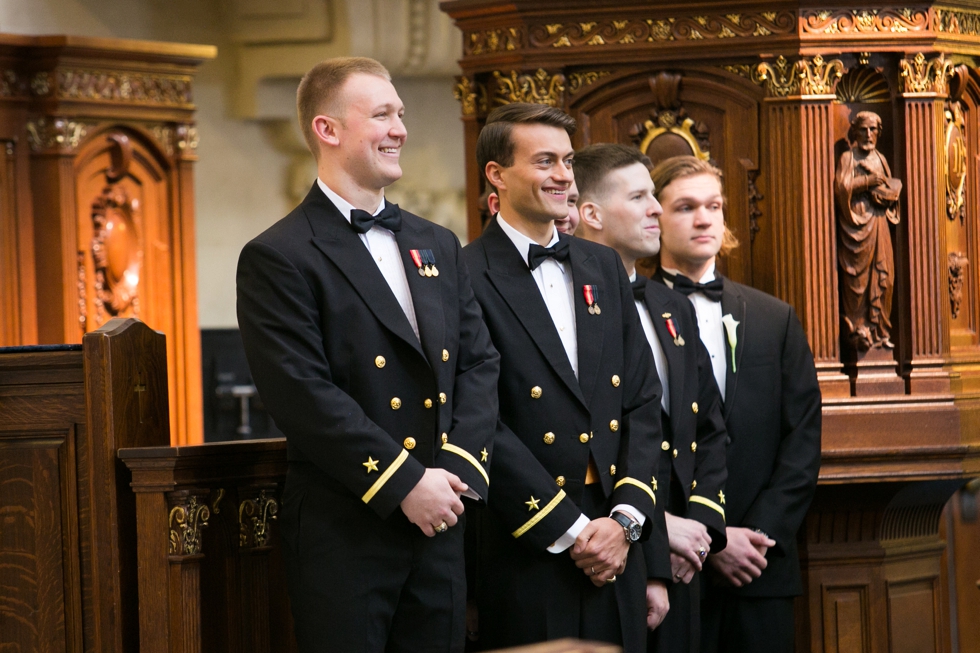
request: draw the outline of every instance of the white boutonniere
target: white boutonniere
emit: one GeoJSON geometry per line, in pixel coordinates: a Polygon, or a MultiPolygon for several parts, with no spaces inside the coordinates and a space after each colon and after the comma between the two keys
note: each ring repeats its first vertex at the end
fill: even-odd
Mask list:
{"type": "Polygon", "coordinates": [[[726,331],[728,342],[730,346],[732,361],[732,372],[736,373],[736,363],[735,354],[737,343],[737,333],[736,329],[740,322],[736,321],[730,313],[723,316],[722,320],[726,331]]]}

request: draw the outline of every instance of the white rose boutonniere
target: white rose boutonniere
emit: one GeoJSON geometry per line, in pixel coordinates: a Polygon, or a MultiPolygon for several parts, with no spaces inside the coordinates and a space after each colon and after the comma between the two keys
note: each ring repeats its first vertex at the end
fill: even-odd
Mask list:
{"type": "Polygon", "coordinates": [[[732,360],[732,372],[736,373],[736,361],[735,354],[737,343],[737,333],[736,329],[740,322],[735,320],[731,314],[725,314],[722,319],[726,331],[728,343],[730,347],[732,360]]]}

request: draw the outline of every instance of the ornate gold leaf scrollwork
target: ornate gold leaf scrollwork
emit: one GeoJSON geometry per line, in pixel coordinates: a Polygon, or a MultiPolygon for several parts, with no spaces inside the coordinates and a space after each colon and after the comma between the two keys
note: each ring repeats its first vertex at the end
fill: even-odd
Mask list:
{"type": "Polygon", "coordinates": [[[523,30],[519,27],[505,27],[469,32],[464,39],[464,55],[476,55],[493,54],[499,52],[508,52],[523,47],[523,30]]]}
{"type": "Polygon", "coordinates": [[[934,8],[935,18],[934,22],[936,32],[974,36],[980,35],[980,12],[958,9],[934,8]]]}
{"type": "Polygon", "coordinates": [[[185,503],[180,503],[172,507],[169,514],[169,545],[168,554],[173,555],[198,555],[201,551],[201,529],[209,525],[210,511],[206,504],[200,503],[197,496],[190,495],[185,503]]]}
{"type": "Polygon", "coordinates": [[[57,71],[57,97],[65,99],[102,100],[108,101],[173,106],[186,106],[192,104],[192,80],[191,76],[124,72],[109,70],[81,69],[69,69],[57,71]]]}
{"type": "Polygon", "coordinates": [[[461,103],[461,109],[464,116],[473,116],[479,114],[483,114],[487,112],[487,103],[486,88],[478,83],[465,76],[457,77],[457,82],[453,89],[453,95],[455,99],[461,103]]]}
{"type": "Polygon", "coordinates": [[[561,106],[563,94],[565,90],[565,76],[559,73],[551,75],[543,69],[539,69],[533,74],[520,74],[513,70],[507,78],[497,70],[493,74],[497,84],[495,104],[502,105],[520,102],[545,105],[555,107],[561,106]]]}
{"type": "Polygon", "coordinates": [[[199,144],[199,136],[196,126],[190,125],[179,125],[176,130],[176,146],[179,151],[196,150],[199,144]]]}
{"type": "Polygon", "coordinates": [[[26,90],[25,84],[14,70],[10,69],[5,69],[0,72],[0,97],[10,97],[22,95],[26,90]]]}
{"type": "Polygon", "coordinates": [[[920,52],[911,60],[904,58],[900,61],[901,76],[903,80],[903,89],[905,93],[934,93],[940,95],[946,95],[948,86],[948,77],[953,67],[952,61],[946,58],[944,54],[940,54],[931,60],[927,60],[924,54],[920,52]]]}
{"type": "Polygon", "coordinates": [[[966,123],[961,104],[957,102],[949,102],[944,112],[945,122],[946,197],[947,217],[952,220],[965,218],[965,191],[968,168],[967,148],[965,135],[966,123]]]}
{"type": "Polygon", "coordinates": [[[889,33],[900,33],[929,30],[931,26],[929,10],[920,8],[897,8],[893,9],[871,9],[803,10],[800,15],[804,34],[815,34],[819,35],[884,32],[889,33]]]}
{"type": "Polygon", "coordinates": [[[780,55],[773,64],[764,61],[756,65],[752,71],[752,81],[767,88],[770,97],[785,97],[799,94],[800,86],[800,78],[796,70],[796,66],[784,57],[780,55]]]}
{"type": "Polygon", "coordinates": [[[28,138],[32,151],[56,148],[62,151],[74,151],[86,136],[89,125],[82,122],[69,120],[64,118],[40,118],[35,121],[29,121],[26,127],[28,138]]]}
{"type": "Polygon", "coordinates": [[[572,73],[567,76],[569,83],[569,94],[575,94],[585,87],[594,83],[599,79],[611,75],[611,71],[586,71],[572,73]]]}
{"type": "Polygon", "coordinates": [[[844,66],[840,58],[825,62],[822,56],[818,54],[810,60],[804,58],[797,62],[797,67],[800,79],[800,91],[802,95],[834,95],[837,85],[844,73],[844,66]]]}
{"type": "Polygon", "coordinates": [[[960,313],[963,295],[963,285],[969,261],[965,253],[961,252],[950,252],[947,257],[948,267],[948,279],[951,310],[951,318],[957,319],[960,313]]]}
{"type": "Polygon", "coordinates": [[[269,490],[262,489],[255,499],[244,499],[239,506],[239,543],[241,548],[251,548],[264,547],[268,545],[270,536],[269,525],[270,521],[277,519],[278,503],[269,490]]]}

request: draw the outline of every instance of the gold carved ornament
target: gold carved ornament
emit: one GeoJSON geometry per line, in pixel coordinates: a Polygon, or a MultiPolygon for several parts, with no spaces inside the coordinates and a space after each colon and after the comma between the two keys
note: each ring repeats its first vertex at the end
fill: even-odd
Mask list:
{"type": "Polygon", "coordinates": [[[593,84],[601,78],[611,75],[611,71],[586,71],[580,72],[570,73],[567,77],[569,83],[568,90],[570,94],[576,94],[584,88],[593,84]]]}
{"type": "Polygon", "coordinates": [[[958,218],[962,221],[965,217],[965,191],[968,165],[967,150],[965,135],[966,123],[960,102],[950,102],[944,112],[945,120],[945,145],[947,217],[952,221],[958,218]]]}
{"type": "Polygon", "coordinates": [[[833,95],[844,72],[844,65],[840,59],[826,61],[819,54],[810,59],[803,58],[793,63],[781,55],[772,63],[764,61],[756,65],[751,72],[752,81],[767,88],[769,96],[781,98],[800,95],[804,96],[833,95]]]}
{"type": "Polygon", "coordinates": [[[948,279],[951,313],[952,319],[957,319],[960,313],[963,296],[963,285],[969,261],[965,253],[961,252],[950,252],[947,257],[948,269],[948,279]]]}
{"type": "Polygon", "coordinates": [[[26,126],[28,140],[32,151],[36,152],[46,149],[56,149],[64,151],[75,151],[87,134],[91,126],[86,123],[65,118],[42,118],[28,122],[26,126]]]}
{"type": "Polygon", "coordinates": [[[932,27],[928,9],[914,8],[893,8],[891,9],[847,9],[825,10],[803,10],[800,15],[803,33],[817,35],[887,33],[904,33],[914,31],[927,31],[932,27]]]}
{"type": "Polygon", "coordinates": [[[271,535],[269,528],[269,521],[277,519],[278,503],[274,497],[266,490],[262,490],[256,499],[246,499],[239,504],[239,543],[241,548],[254,548],[267,546],[271,535]]]}
{"type": "Polygon", "coordinates": [[[843,104],[854,103],[874,104],[891,102],[891,93],[887,81],[879,69],[867,67],[866,61],[860,67],[853,69],[843,76],[837,86],[836,91],[837,100],[843,104]]]}
{"type": "Polygon", "coordinates": [[[190,496],[187,503],[174,506],[169,512],[169,543],[168,554],[173,555],[198,555],[201,551],[201,529],[207,526],[210,515],[210,511],[207,505],[199,502],[197,496],[190,496]]]}
{"type": "Polygon", "coordinates": [[[900,61],[900,67],[904,94],[929,94],[946,95],[948,87],[947,82],[953,66],[952,62],[942,54],[928,61],[924,54],[920,52],[911,60],[904,58],[900,61]]]}
{"type": "Polygon", "coordinates": [[[493,75],[497,85],[494,101],[495,105],[504,105],[514,103],[525,103],[540,104],[555,107],[561,106],[563,94],[565,90],[565,76],[559,73],[551,75],[543,69],[539,69],[533,74],[519,74],[515,71],[511,71],[509,76],[505,76],[498,71],[494,71],[493,75]]]}
{"type": "Polygon", "coordinates": [[[462,76],[457,79],[456,84],[453,89],[453,95],[456,100],[460,102],[462,112],[464,116],[474,116],[478,114],[485,114],[487,111],[487,94],[485,86],[479,84],[467,76],[462,76]]]}
{"type": "Polygon", "coordinates": [[[961,9],[935,8],[934,12],[935,18],[934,23],[937,32],[972,36],[980,36],[980,12],[961,9]]]}
{"type": "Polygon", "coordinates": [[[795,67],[788,59],[781,55],[771,64],[767,62],[762,62],[753,67],[751,79],[757,84],[766,86],[770,97],[786,97],[799,94],[800,80],[796,72],[795,67]]]}
{"type": "Polygon", "coordinates": [[[638,146],[640,151],[646,153],[649,147],[657,137],[667,133],[675,134],[683,139],[690,147],[693,155],[703,161],[710,161],[710,150],[702,147],[697,136],[694,132],[696,125],[695,121],[689,117],[682,117],[678,124],[678,114],[671,111],[660,111],[656,117],[657,123],[652,120],[646,120],[642,126],[643,131],[638,146]]]}

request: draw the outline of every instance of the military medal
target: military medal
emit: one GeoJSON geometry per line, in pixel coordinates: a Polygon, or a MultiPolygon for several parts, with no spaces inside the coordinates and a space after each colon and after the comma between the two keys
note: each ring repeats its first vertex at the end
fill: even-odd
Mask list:
{"type": "Polygon", "coordinates": [[[685,341],[682,336],[678,333],[673,318],[668,317],[666,320],[666,324],[668,331],[673,338],[674,346],[685,346],[685,341]]]}
{"type": "Polygon", "coordinates": [[[590,314],[597,315],[601,314],[601,310],[597,302],[598,298],[598,293],[596,285],[583,285],[583,292],[584,298],[588,306],[588,311],[590,314]]]}
{"type": "Polygon", "coordinates": [[[425,275],[431,277],[437,277],[439,273],[435,263],[435,259],[433,251],[429,249],[421,250],[423,260],[426,264],[426,270],[425,275]]]}
{"type": "Polygon", "coordinates": [[[425,268],[420,251],[413,249],[409,250],[411,258],[417,267],[420,276],[425,276],[425,268]]]}

